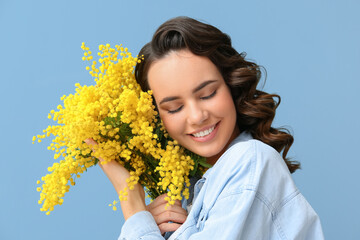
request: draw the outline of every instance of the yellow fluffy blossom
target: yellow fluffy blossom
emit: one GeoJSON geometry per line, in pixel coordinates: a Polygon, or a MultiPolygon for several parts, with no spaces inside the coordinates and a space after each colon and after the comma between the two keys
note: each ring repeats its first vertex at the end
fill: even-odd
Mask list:
{"type": "MultiPolygon", "coordinates": [[[[165,130],[153,103],[152,91],[143,92],[135,80],[134,67],[142,58],[133,57],[129,51],[120,45],[111,48],[109,44],[99,46],[98,59],[94,61],[91,50],[83,43],[81,47],[84,51],[83,60],[91,63],[86,69],[94,79],[94,85],[87,85],[75,84],[75,93],[60,97],[62,104],[58,106],[47,115],[56,123],[47,127],[42,134],[33,137],[31,142],[40,141],[45,138],[52,136],[52,143],[46,148],[54,152],[55,163],[47,169],[49,173],[36,182],[42,186],[36,188],[40,193],[39,204],[42,204],[41,211],[45,211],[47,215],[53,210],[55,205],[62,205],[65,194],[87,168],[96,165],[99,157],[104,158],[104,163],[115,160],[124,166],[130,172],[130,176],[127,180],[128,187],[118,193],[120,200],[126,200],[127,190],[133,189],[134,185],[139,183],[146,187],[147,194],[153,199],[164,193],[168,193],[167,202],[173,205],[176,199],[188,198],[189,176],[202,174],[198,165],[209,167],[202,158],[181,147],[169,137],[165,130]],[[99,144],[94,146],[94,152],[83,140],[91,138],[99,144]]],[[[116,211],[116,201],[109,205],[116,211]]]]}

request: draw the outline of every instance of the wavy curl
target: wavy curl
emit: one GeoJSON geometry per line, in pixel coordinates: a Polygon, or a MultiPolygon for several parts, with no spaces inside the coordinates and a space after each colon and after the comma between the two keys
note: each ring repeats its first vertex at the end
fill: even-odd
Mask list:
{"type": "Polygon", "coordinates": [[[281,99],[279,95],[267,93],[256,89],[261,77],[261,67],[253,62],[245,60],[246,53],[238,53],[232,46],[230,37],[215,27],[187,17],[178,17],[169,20],[162,24],[157,30],[153,36],[152,41],[146,44],[139,53],[139,56],[144,56],[144,60],[135,67],[135,76],[143,91],[149,90],[147,75],[150,66],[153,62],[161,59],[166,56],[171,52],[186,49],[190,50],[193,54],[207,57],[217,66],[230,90],[237,110],[237,125],[241,131],[249,131],[253,137],[271,146],[280,153],[281,152],[291,174],[301,167],[297,161],[291,161],[287,158],[287,154],[293,142],[293,137],[286,128],[275,128],[271,126],[281,99]]]}

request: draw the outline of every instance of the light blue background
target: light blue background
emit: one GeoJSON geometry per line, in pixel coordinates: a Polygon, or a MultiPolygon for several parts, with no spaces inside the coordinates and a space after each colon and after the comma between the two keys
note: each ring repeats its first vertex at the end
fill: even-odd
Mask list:
{"type": "Polygon", "coordinates": [[[269,73],[264,90],[280,94],[282,99],[275,121],[276,126],[290,126],[296,140],[288,155],[302,162],[302,169],[293,175],[297,185],[321,218],[326,239],[360,239],[359,146],[359,112],[360,26],[359,1],[338,0],[268,1],[225,1],[194,0],[178,1],[169,0],[107,1],[36,1],[0,0],[0,82],[0,132],[1,168],[0,177],[0,239],[71,239],[117,239],[123,222],[121,211],[114,212],[107,205],[117,197],[110,183],[99,168],[90,169],[68,193],[62,206],[56,207],[49,217],[39,210],[36,182],[52,163],[52,153],[46,150],[46,143],[31,145],[32,136],[39,133],[51,123],[46,114],[59,104],[61,95],[74,92],[74,83],[93,84],[82,60],[81,42],[85,41],[94,53],[99,44],[109,43],[113,45],[123,43],[132,53],[137,54],[143,44],[149,41],[152,34],[159,25],[171,17],[186,15],[213,24],[230,35],[237,50],[247,52],[249,58],[264,66],[269,73]]]}

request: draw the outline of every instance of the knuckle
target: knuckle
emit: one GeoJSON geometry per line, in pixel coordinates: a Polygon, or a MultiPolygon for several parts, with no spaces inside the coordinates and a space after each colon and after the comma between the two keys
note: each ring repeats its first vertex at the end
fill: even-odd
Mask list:
{"type": "Polygon", "coordinates": [[[172,211],[174,208],[174,206],[170,205],[170,207],[169,205],[165,211],[172,211]]]}
{"type": "Polygon", "coordinates": [[[170,219],[173,215],[171,211],[166,211],[166,215],[165,216],[170,219]]]}

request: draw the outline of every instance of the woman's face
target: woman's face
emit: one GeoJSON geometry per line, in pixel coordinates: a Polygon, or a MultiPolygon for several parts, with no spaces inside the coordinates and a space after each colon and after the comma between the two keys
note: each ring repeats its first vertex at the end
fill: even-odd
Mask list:
{"type": "Polygon", "coordinates": [[[225,150],[227,146],[239,133],[236,124],[236,110],[229,90],[221,74],[213,63],[208,58],[195,55],[188,50],[173,51],[166,56],[151,64],[148,74],[148,80],[150,88],[156,101],[159,113],[167,131],[172,138],[178,141],[180,145],[199,155],[206,157],[208,162],[214,164],[225,150]]]}

